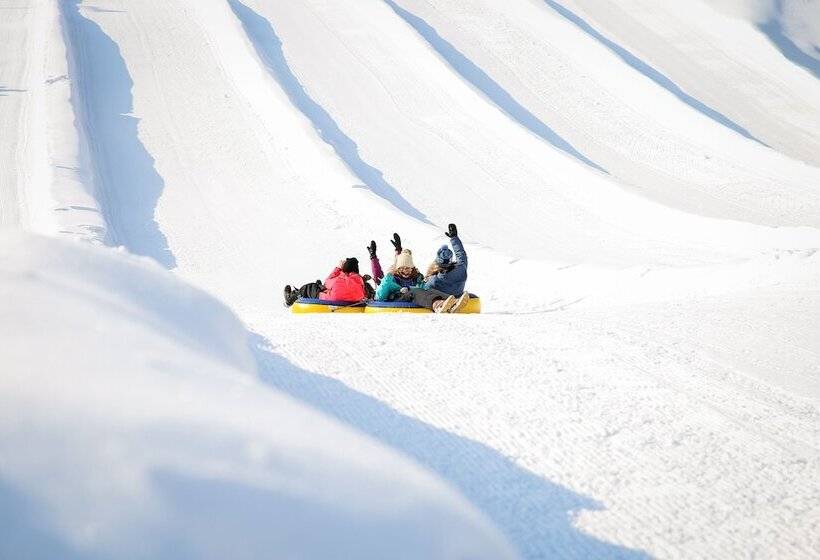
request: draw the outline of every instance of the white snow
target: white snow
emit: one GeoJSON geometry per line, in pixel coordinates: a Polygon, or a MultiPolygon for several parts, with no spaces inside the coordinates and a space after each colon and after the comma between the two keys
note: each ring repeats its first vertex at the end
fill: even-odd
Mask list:
{"type": "MultiPolygon", "coordinates": [[[[259,381],[245,330],[226,307],[175,279],[150,260],[48,239],[6,234],[0,240],[0,335],[3,341],[3,374],[0,378],[0,513],[2,521],[1,558],[130,557],[173,558],[349,557],[366,558],[514,558],[513,553],[479,513],[437,479],[392,452],[259,381]]],[[[284,375],[300,375],[299,369],[280,358],[269,370],[284,375]]]]}
{"type": "MultiPolygon", "coordinates": [[[[202,332],[190,339],[157,340],[153,327],[116,316],[117,327],[149,338],[160,364],[179,354],[186,390],[218,393],[212,368],[230,368],[271,418],[318,408],[329,430],[358,430],[434,472],[481,512],[523,557],[812,557],[820,555],[820,94],[817,0],[669,0],[305,0],[297,3],[268,0],[0,0],[0,126],[0,227],[107,244],[152,259],[173,272],[179,294],[199,287],[226,304],[243,324],[224,340],[202,332]],[[366,243],[375,238],[384,266],[390,265],[390,235],[398,231],[423,269],[455,221],[470,255],[469,289],[483,297],[481,316],[294,316],[281,305],[281,286],[321,279],[342,256],[357,256],[366,271],[366,243]],[[224,345],[245,328],[251,333],[253,359],[224,345]]],[[[76,537],[80,518],[70,512],[91,493],[130,520],[145,514],[145,535],[160,519],[109,486],[82,487],[58,500],[30,480],[22,493],[38,506],[36,519],[76,537]]],[[[222,464],[244,474],[245,456],[231,447],[188,440],[187,433],[143,440],[113,428],[111,446],[129,445],[124,461],[160,456],[180,444],[192,470],[222,464]]],[[[130,347],[83,338],[83,361],[99,354],[143,387],[133,404],[146,424],[166,417],[153,401],[167,382],[130,347]]],[[[61,255],[56,275],[98,291],[101,275],[70,270],[71,259],[110,259],[124,267],[133,257],[15,237],[5,243],[61,255]]],[[[242,442],[275,435],[236,429],[227,413],[209,417],[185,408],[172,416],[185,427],[201,422],[242,442]]],[[[60,322],[26,332],[2,316],[3,334],[40,348],[61,341],[60,322]]],[[[181,499],[245,506],[240,490],[196,485],[181,499]]],[[[163,535],[183,535],[197,557],[226,542],[173,525],[163,535]]],[[[154,315],[201,324],[192,306],[175,315],[168,300],[137,297],[154,315]]],[[[297,441],[313,452],[356,463],[356,455],[307,434],[297,441]]],[[[43,425],[31,459],[59,453],[54,422],[43,425]]],[[[83,480],[59,462],[38,460],[43,478],[83,480]]],[[[28,384],[29,397],[42,403],[30,416],[33,427],[48,417],[43,408],[55,395],[28,384]]],[[[85,411],[98,420],[131,416],[96,402],[85,411]]],[[[436,486],[464,519],[481,524],[449,490],[436,486]]],[[[269,541],[255,520],[241,531],[256,544],[269,541]]],[[[106,278],[106,291],[132,290],[120,273],[106,278]]],[[[315,544],[299,532],[284,544],[294,550],[315,544]]],[[[381,519],[373,513],[361,529],[379,535],[381,519]]],[[[302,461],[289,480],[320,473],[302,461]]],[[[15,306],[45,295],[21,294],[2,304],[15,306]]],[[[59,367],[40,374],[62,388],[59,367]]],[[[429,546],[452,525],[412,545],[429,546]]],[[[81,401],[93,388],[71,384],[81,401]]],[[[423,548],[407,548],[408,557],[428,557],[423,548]]],[[[329,478],[328,493],[349,491],[329,478]]],[[[67,324],[81,319],[67,311],[58,317],[67,324]]],[[[35,436],[20,428],[21,448],[35,436]]],[[[104,389],[123,401],[120,384],[104,389]]],[[[422,494],[432,509],[437,491],[422,494]]],[[[58,365],[82,369],[79,358],[58,365]]],[[[382,546],[375,536],[358,542],[382,546]]]]}

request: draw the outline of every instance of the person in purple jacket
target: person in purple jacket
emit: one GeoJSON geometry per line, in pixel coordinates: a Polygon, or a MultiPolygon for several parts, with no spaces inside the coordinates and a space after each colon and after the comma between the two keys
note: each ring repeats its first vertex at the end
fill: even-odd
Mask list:
{"type": "MultiPolygon", "coordinates": [[[[366,247],[369,253],[371,264],[372,278],[378,288],[384,275],[380,262],[376,254],[376,242],[371,240],[370,244],[366,247]]],[[[394,248],[396,256],[402,253],[402,248],[400,236],[396,233],[393,233],[393,239],[390,241],[394,248]]]]}

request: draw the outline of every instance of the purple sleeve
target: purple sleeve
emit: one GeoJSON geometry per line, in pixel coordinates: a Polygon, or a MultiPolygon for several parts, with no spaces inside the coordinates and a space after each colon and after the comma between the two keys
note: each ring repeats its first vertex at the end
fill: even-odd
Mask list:
{"type": "Polygon", "coordinates": [[[373,257],[371,260],[371,266],[372,276],[377,285],[379,284],[384,275],[379,261],[378,257],[373,257]]]}

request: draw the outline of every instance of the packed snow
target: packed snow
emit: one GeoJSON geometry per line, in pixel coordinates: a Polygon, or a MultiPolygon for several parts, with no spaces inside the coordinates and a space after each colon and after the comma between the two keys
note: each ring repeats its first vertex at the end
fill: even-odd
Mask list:
{"type": "Polygon", "coordinates": [[[303,0],[0,0],[0,228],[7,229],[0,245],[0,385],[0,556],[35,556],[534,558],[810,558],[820,556],[820,6],[816,0],[303,0]],[[393,261],[389,238],[397,231],[423,271],[452,223],[456,222],[470,258],[468,288],[482,297],[482,315],[294,315],[282,305],[282,286],[324,278],[340,258],[356,256],[367,272],[366,244],[375,239],[385,268],[393,261]]]}
{"type": "MultiPolygon", "coordinates": [[[[4,374],[0,379],[0,422],[2,558],[260,558],[264,557],[451,558],[514,558],[513,552],[482,515],[442,482],[405,459],[276,390],[257,377],[246,330],[225,306],[165,273],[154,261],[62,241],[5,234],[0,242],[0,333],[4,342],[4,374]]],[[[280,358],[267,371],[281,375],[300,375],[299,369],[280,358]]]]}

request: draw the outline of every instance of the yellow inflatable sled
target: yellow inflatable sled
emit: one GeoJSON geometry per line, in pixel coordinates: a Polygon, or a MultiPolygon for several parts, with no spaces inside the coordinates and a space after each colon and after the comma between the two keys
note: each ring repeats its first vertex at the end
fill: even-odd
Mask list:
{"type": "MultiPolygon", "coordinates": [[[[390,302],[370,300],[363,302],[350,302],[303,298],[299,298],[291,307],[292,313],[297,314],[328,313],[433,313],[432,310],[407,302],[390,302]]],[[[481,312],[481,302],[478,296],[471,294],[470,302],[458,313],[476,314],[481,312]]]]}

